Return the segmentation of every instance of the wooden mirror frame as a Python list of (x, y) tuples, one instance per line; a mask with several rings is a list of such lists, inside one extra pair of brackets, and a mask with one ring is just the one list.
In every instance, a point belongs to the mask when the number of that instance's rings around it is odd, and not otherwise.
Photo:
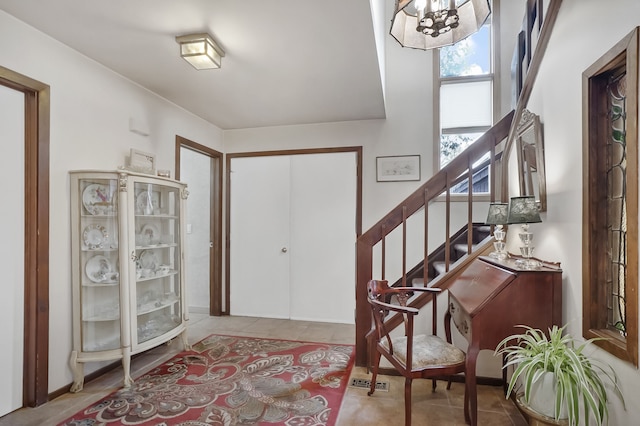
[(546, 189), (546, 180), (543, 136), (539, 116), (525, 109), (518, 124), (516, 138), (519, 184), (521, 196), (535, 196), (539, 211), (543, 212), (547, 210)]

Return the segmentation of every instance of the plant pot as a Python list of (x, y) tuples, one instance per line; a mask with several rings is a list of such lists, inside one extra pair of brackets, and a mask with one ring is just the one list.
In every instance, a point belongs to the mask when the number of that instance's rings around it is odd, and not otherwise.
[[(542, 375), (540, 379), (532, 383), (530, 397), (528, 403), (529, 406), (536, 412), (550, 418), (555, 418), (555, 414), (554, 412), (557, 392), (556, 391), (556, 377), (552, 372), (547, 372)], [(568, 417), (566, 406), (562, 405), (560, 413), (560, 419), (564, 419)]]
[(523, 394), (519, 394), (516, 398), (516, 402), (519, 408), (525, 415), (528, 420), (529, 426), (544, 426), (548, 425), (563, 426), (568, 426), (568, 420), (564, 419), (556, 420), (552, 417), (550, 417), (543, 415), (531, 408), (528, 404), (524, 402), (524, 398)]

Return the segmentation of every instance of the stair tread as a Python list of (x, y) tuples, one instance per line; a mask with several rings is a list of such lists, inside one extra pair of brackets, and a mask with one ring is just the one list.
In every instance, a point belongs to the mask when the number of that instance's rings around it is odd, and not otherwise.
[(435, 271), (439, 274), (446, 272), (446, 265), (444, 261), (434, 261), (432, 265)]
[[(465, 242), (465, 244), (454, 244), (453, 246), (455, 250), (466, 253), (467, 251), (468, 246)], [(477, 246), (477, 244), (472, 244), (472, 252)]]

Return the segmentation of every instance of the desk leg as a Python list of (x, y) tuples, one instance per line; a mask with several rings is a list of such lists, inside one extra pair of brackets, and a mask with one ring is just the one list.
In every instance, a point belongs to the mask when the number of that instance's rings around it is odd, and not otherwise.
[(476, 363), (479, 350), (474, 346), (470, 345), (467, 352), (466, 357), (465, 386), (465, 405), (464, 409), (465, 415), (465, 421), (469, 423), (472, 426), (477, 426), (477, 398), (476, 375)]

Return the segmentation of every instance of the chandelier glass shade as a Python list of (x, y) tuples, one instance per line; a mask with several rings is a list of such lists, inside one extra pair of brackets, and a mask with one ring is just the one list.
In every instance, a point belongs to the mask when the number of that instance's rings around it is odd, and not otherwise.
[(392, 20), (390, 33), (402, 46), (424, 50), (442, 47), (454, 44), (478, 31), (486, 21), (491, 12), (488, 0), (467, 0), (463, 2), (454, 0), (396, 0), (394, 15)]

